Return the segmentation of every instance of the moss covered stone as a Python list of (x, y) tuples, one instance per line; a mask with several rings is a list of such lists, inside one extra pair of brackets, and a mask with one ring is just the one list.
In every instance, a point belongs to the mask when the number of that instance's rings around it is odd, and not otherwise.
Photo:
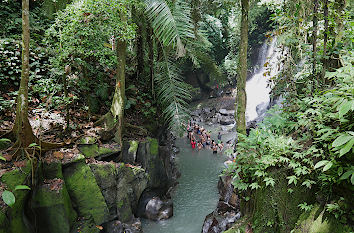
[(128, 152), (134, 154), (136, 154), (138, 148), (139, 142), (134, 140), (129, 142), (130, 146)]
[(8, 207), (4, 207), (3, 209), (0, 209), (0, 233), (5, 233), (8, 228), (9, 228), (9, 224), (8, 220), (6, 216), (6, 211)]
[(96, 224), (101, 224), (108, 219), (109, 213), (105, 200), (97, 183), (94, 175), (88, 165), (82, 162), (73, 164), (64, 170), (64, 176), (65, 182), (67, 186), (69, 194), (73, 202), (74, 207), (78, 210), (78, 215), (85, 217), (92, 217)]
[(107, 154), (115, 153), (120, 151), (120, 149), (118, 148), (114, 148), (114, 149), (106, 147), (100, 147), (96, 144), (92, 144), (90, 145), (80, 145), (79, 149), (82, 154), (87, 158), (91, 158), (96, 157)]
[(288, 191), (288, 182), (286, 178), (286, 171), (281, 169), (274, 169), (273, 171), (269, 171), (270, 176), (276, 181), (274, 187), (263, 187), (257, 190), (253, 198), (254, 206), (252, 225), (256, 233), (257, 232), (268, 233), (279, 232), (290, 232), (293, 227), (294, 227), (301, 212), (298, 205), (305, 202), (310, 203), (315, 202), (313, 190), (302, 187), (293, 187), (294, 192), (290, 193)]
[(29, 161), (26, 166), (27, 167), (17, 168), (11, 171), (4, 173), (1, 178), (2, 183), (4, 183), (7, 189), (13, 192), (15, 196), (16, 200), (15, 204), (11, 208), (7, 208), (7, 214), (9, 222), (9, 228), (7, 229), (7, 233), (16, 233), (20, 232), (23, 233), (27, 233), (28, 231), (23, 221), (22, 215), (25, 205), (26, 198), (29, 193), (29, 190), (19, 190), (13, 191), (17, 185), (23, 185), (28, 183), (26, 182), (30, 179), (31, 173), (31, 166)]
[(116, 177), (116, 173), (115, 164), (106, 162), (107, 163), (91, 164), (89, 165), (94, 175), (95, 175), (96, 181), (101, 190), (103, 196), (107, 205), (109, 212), (111, 216), (115, 216), (116, 214), (116, 188), (117, 184)]
[(63, 180), (59, 179), (54, 179), (45, 184), (43, 184), (36, 189), (32, 197), (32, 206), (33, 210), (36, 214), (37, 219), (40, 220), (36, 224), (40, 232), (66, 233), (70, 231), (71, 227), (75, 220), (77, 216), (72, 206), (70, 198)]
[(149, 145), (150, 151), (149, 151), (151, 155), (158, 155), (158, 150), (159, 146), (158, 141), (156, 138), (148, 138)]
[(323, 207), (322, 210), (318, 204), (316, 204), (312, 209), (310, 212), (304, 212), (300, 217), (295, 227), (292, 232), (295, 233), (344, 233), (351, 232), (354, 230), (347, 226), (346, 226), (342, 224), (337, 220), (332, 217), (325, 218), (324, 215), (324, 211)]

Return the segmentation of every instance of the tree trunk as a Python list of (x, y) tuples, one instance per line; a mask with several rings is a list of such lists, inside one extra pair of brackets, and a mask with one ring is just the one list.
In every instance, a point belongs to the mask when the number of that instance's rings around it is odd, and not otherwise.
[(111, 108), (111, 112), (117, 124), (116, 127), (117, 130), (115, 134), (114, 140), (122, 145), (122, 131), (124, 114), (124, 110), (125, 86), (125, 75), (126, 53), (126, 49), (127, 45), (126, 42), (118, 39), (116, 48), (117, 58), (117, 74), (115, 91), (113, 99)]
[(144, 28), (144, 24), (142, 20), (143, 17), (140, 15), (138, 15), (140, 19), (138, 25), (137, 34), (137, 42), (136, 40), (137, 46), (137, 78), (142, 77), (144, 69), (144, 34), (143, 36)]
[(324, 34), (323, 51), (323, 62), (322, 75), (323, 83), (325, 83), (324, 81), (325, 73), (327, 69), (328, 58), (327, 57), (327, 50), (328, 32), (329, 34), (328, 27), (328, 0), (324, 0)]
[(154, 99), (155, 99), (154, 86), (154, 41), (152, 37), (153, 37), (153, 31), (151, 26), (148, 26), (147, 33), (147, 43), (149, 47), (149, 63), (150, 73), (151, 89), (151, 93)]
[[(317, 46), (316, 48), (317, 40), (318, 21), (317, 17), (318, 5), (318, 0), (313, 0), (313, 33), (312, 37), (313, 57), (312, 56), (313, 62), (313, 75), (315, 78), (316, 74), (316, 60)], [(314, 84), (315, 86), (315, 81)]]
[(29, 42), (30, 38), (29, 25), (29, 0), (22, 0), (22, 28), (23, 32), (22, 37), (22, 66), (20, 86), (19, 88), (16, 105), (16, 116), (15, 123), (13, 129), (13, 135), (15, 140), (17, 140), (16, 145), (17, 143), (18, 148), (25, 148), (32, 143), (37, 141), (30, 124), (28, 118), (28, 87), (30, 67), (29, 66)]
[(248, 37), (248, 20), (249, 4), (249, 0), (241, 0), (242, 9), (241, 28), (241, 36), (239, 54), (238, 76), (237, 85), (237, 93), (235, 110), (236, 114), (236, 119), (237, 133), (246, 135), (246, 123), (245, 119), (246, 101), (246, 91), (245, 91), (247, 75), (247, 59)]

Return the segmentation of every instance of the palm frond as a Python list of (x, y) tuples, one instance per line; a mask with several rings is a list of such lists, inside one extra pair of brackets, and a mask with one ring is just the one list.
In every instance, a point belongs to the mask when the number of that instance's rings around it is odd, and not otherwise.
[(155, 79), (157, 85), (158, 95), (158, 99), (163, 110), (163, 116), (165, 121), (168, 125), (171, 130), (175, 132), (180, 132), (184, 125), (184, 124), (189, 118), (188, 102), (191, 98), (190, 90), (191, 88), (188, 84), (184, 82), (179, 70), (176, 65), (176, 60), (172, 56), (168, 56), (166, 51), (164, 49), (163, 51), (165, 58), (158, 66), (158, 72)]
[(155, 35), (158, 40), (165, 46), (172, 46), (176, 49), (176, 53), (177, 57), (181, 57), (185, 55), (184, 42), (190, 38), (194, 38), (194, 26), (192, 22), (191, 15), (191, 10), (189, 6), (186, 2), (181, 0), (177, 0), (174, 2), (173, 9), (170, 8), (167, 3), (163, 0), (145, 0), (145, 4), (146, 6), (145, 10), (152, 27)]

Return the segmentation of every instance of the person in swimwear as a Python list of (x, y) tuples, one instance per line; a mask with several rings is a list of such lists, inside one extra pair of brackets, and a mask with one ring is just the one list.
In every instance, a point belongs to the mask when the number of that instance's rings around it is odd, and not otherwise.
[(216, 154), (217, 152), (218, 146), (214, 143), (212, 148), (213, 152), (213, 154)]
[(224, 145), (222, 141), (218, 144), (218, 146), (220, 150), (220, 153), (223, 149)]
[(202, 143), (200, 142), (198, 142), (198, 147), (197, 145), (199, 151), (200, 150), (202, 149)]
[(192, 140), (191, 144), (193, 149), (195, 149), (196, 145), (196, 144), (195, 140)]

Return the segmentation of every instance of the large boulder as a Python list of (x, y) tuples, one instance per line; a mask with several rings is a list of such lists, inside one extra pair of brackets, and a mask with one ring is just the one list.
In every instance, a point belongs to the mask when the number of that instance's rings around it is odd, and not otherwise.
[(145, 172), (145, 170), (139, 167), (129, 166), (122, 164), (117, 168), (117, 187), (116, 191), (117, 199), (116, 204), (117, 202), (117, 209), (118, 219), (123, 222), (128, 222), (132, 220), (133, 216), (133, 210), (137, 209), (139, 199), (144, 190), (147, 188), (148, 180), (148, 176)]
[(117, 201), (116, 191), (117, 187), (116, 168), (116, 167), (115, 163), (103, 162), (98, 162), (89, 164), (89, 165), (94, 175), (96, 181), (101, 191), (109, 211), (109, 216), (110, 214), (109, 220), (113, 219), (118, 216), (117, 215), (116, 205)]
[(228, 229), (241, 217), (240, 209), (240, 203), (238, 197), (232, 184), (232, 178), (229, 176), (224, 176), (219, 178), (218, 187), (220, 196), (219, 201), (216, 208), (213, 212), (206, 216), (202, 229), (202, 233), (217, 233), (222, 232)]
[(34, 220), (38, 231), (38, 233), (45, 233), (49, 232), (58, 233), (68, 233), (70, 230), (77, 216), (72, 206), (70, 198), (65, 185), (64, 180), (57, 178), (49, 180), (46, 180), (34, 190), (32, 197), (31, 204), (32, 209), (36, 216)]
[(140, 197), (137, 213), (136, 213), (138, 217), (143, 217), (152, 220), (156, 221), (164, 219), (167, 219), (173, 216), (173, 204), (171, 200), (169, 199), (164, 199), (160, 198), (157, 192), (151, 191), (147, 191)]
[(230, 125), (235, 123), (234, 119), (231, 117), (227, 117), (223, 116), (219, 119), (219, 123), (222, 125)]
[(25, 233), (29, 232), (24, 222), (23, 214), (25, 206), (26, 201), (30, 190), (15, 190), (16, 185), (22, 185), (27, 184), (28, 179), (31, 175), (31, 167), (30, 162), (27, 162), (24, 167), (13, 168), (5, 173), (1, 176), (1, 181), (5, 186), (7, 190), (13, 191), (16, 200), (14, 204), (11, 208), (6, 207), (2, 200), (0, 202), (0, 207), (2, 207), (0, 213), (0, 232), (2, 231), (8, 233), (19, 233), (17, 232)]
[(77, 162), (64, 169), (64, 177), (67, 188), (72, 201), (75, 208), (77, 210), (80, 217), (88, 218), (92, 217), (95, 224), (99, 225), (109, 220), (109, 211), (107, 205), (103, 196), (100, 188), (96, 181), (95, 177), (92, 171), (89, 166), (83, 162)]
[(220, 109), (219, 112), (221, 115), (226, 116), (234, 116), (235, 112), (234, 110)]
[(151, 188), (166, 188), (169, 184), (168, 177), (165, 168), (164, 163), (160, 156), (159, 149), (159, 145), (157, 139), (153, 138), (149, 138), (144, 142), (140, 142), (138, 147), (137, 154), (137, 163), (141, 165), (146, 171), (149, 175), (150, 179), (148, 185)]

